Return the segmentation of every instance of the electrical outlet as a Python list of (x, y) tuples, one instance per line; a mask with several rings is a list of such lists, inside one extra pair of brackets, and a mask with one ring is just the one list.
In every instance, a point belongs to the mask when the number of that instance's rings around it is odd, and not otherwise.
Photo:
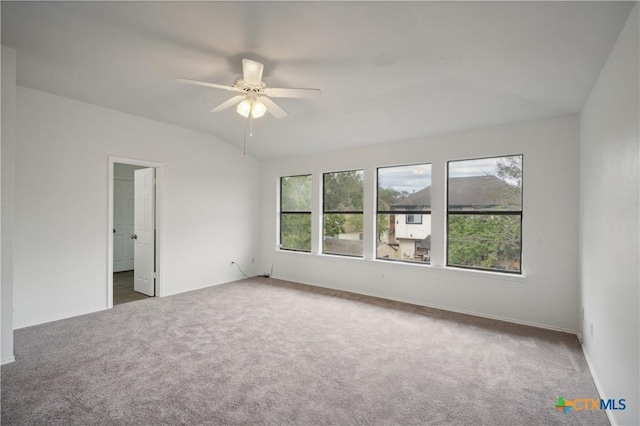
[(385, 274), (383, 273), (381, 273), (381, 280), (384, 280), (385, 278)]
[(594, 334), (594, 329), (593, 322), (590, 322), (590, 337), (593, 338)]
[(254, 264), (255, 264), (255, 257), (252, 257), (251, 259), (251, 263)]

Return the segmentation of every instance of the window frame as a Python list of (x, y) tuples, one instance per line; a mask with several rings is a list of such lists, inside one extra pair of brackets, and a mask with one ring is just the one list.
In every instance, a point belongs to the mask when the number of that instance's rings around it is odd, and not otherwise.
[[(325, 252), (324, 242), (325, 236), (325, 215), (330, 214), (340, 214), (345, 215), (349, 214), (356, 215), (360, 215), (364, 220), (364, 201), (365, 187), (364, 180), (365, 170), (364, 168), (360, 169), (355, 169), (337, 170), (325, 172), (322, 172), (322, 201), (321, 218), (322, 218), (320, 230), (322, 243), (321, 246), (321, 254), (326, 255), (340, 256), (356, 258), (364, 258), (364, 244), (361, 255), (354, 254)], [(327, 203), (326, 202), (326, 193), (325, 176), (330, 174), (343, 173), (347, 172), (361, 172), (363, 180), (362, 183), (362, 210), (326, 210)], [(364, 232), (364, 227), (359, 231), (362, 235)], [(364, 241), (362, 238), (360, 241)]]
[[(452, 160), (447, 160), (446, 165), (446, 190), (445, 213), (446, 221), (445, 226), (446, 240), (445, 257), (446, 261), (445, 266), (462, 269), (516, 275), (523, 276), (523, 239), (524, 183), (524, 154), (520, 154), (510, 154), (485, 157), (481, 157)], [(450, 245), (449, 216), (519, 216), (519, 238), (520, 246), (518, 259), (519, 265), (519, 270), (513, 270), (463, 265), (451, 264), (449, 252)], [(499, 159), (507, 157), (521, 157), (520, 198), (520, 210), (514, 210), (450, 210), (449, 204), (451, 187), (450, 182), (451, 177), (449, 164), (457, 162), (466, 161)]]
[[(313, 224), (312, 220), (313, 210), (313, 204), (312, 202), (309, 211), (299, 211), (283, 210), (283, 185), (284, 179), (290, 178), (309, 177), (311, 181), (310, 194), (310, 198), (312, 201), (313, 193), (313, 174), (301, 174), (299, 175), (280, 176), (279, 206), (279, 234), (278, 249), (280, 250), (296, 252), (311, 253), (313, 245)], [(301, 215), (308, 215), (310, 223), (310, 246), (309, 250), (300, 249), (283, 247), (283, 228), (282, 223), (283, 215), (292, 215), (290, 214)]]
[[(379, 173), (381, 169), (387, 169), (405, 167), (429, 165), (431, 173), (433, 173), (433, 162), (421, 162), (419, 163), (401, 164), (376, 167), (375, 196), (375, 210), (374, 214), (376, 227), (375, 231), (374, 240), (377, 240), (378, 228), (378, 217), (381, 215), (388, 215), (396, 218), (400, 215), (405, 215), (405, 224), (410, 225), (420, 225), (424, 223), (423, 215), (432, 215), (432, 208), (427, 209), (397, 210), (379, 210), (379, 191), (380, 187), (379, 182)], [(429, 266), (431, 264), (430, 260), (427, 262), (414, 261), (400, 258), (396, 259), (391, 258), (379, 257), (375, 247), (375, 259), (384, 261), (401, 262), (409, 264)], [(410, 222), (408, 220), (409, 217), (417, 217), (421, 218), (419, 222), (414, 221)], [(433, 179), (430, 180), (429, 187), (433, 188)], [(432, 228), (430, 230), (430, 235), (432, 235)]]

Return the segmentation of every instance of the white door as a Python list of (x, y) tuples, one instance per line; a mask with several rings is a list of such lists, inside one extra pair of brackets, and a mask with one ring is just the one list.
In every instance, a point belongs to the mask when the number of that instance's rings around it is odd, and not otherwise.
[(135, 197), (134, 208), (134, 233), (131, 237), (134, 241), (134, 290), (141, 293), (151, 296), (155, 296), (155, 282), (154, 278), (155, 256), (155, 186), (154, 182), (155, 168), (146, 168), (134, 171), (134, 193)]
[(114, 250), (113, 263), (113, 271), (116, 272), (134, 270), (134, 241), (130, 237), (134, 232), (134, 181), (131, 179), (117, 178), (114, 181), (114, 213), (113, 246)]

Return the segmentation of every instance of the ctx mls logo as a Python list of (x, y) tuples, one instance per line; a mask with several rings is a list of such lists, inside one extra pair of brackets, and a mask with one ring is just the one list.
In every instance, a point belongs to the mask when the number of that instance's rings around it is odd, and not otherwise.
[(576, 411), (587, 411), (610, 410), (623, 410), (626, 408), (625, 399), (620, 399), (616, 400), (612, 399), (602, 400), (604, 399), (584, 398), (576, 398), (572, 400), (566, 400), (561, 396), (560, 396), (555, 406), (557, 410), (566, 413), (572, 409)]

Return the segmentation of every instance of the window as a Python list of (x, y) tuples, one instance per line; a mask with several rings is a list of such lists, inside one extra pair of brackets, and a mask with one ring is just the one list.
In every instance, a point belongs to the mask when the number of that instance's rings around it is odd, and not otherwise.
[(521, 273), (522, 188), (522, 175), (523, 155), (501, 157), (448, 162), (447, 261), (446, 265), (516, 273)]
[(381, 259), (425, 263), (430, 263), (431, 237), (431, 164), (418, 164), (411, 165), (377, 168), (377, 189), (376, 258)]
[(363, 256), (362, 236), (363, 232), (363, 170), (346, 171), (325, 173), (323, 177), (323, 253), (353, 256)]
[(407, 214), (406, 217), (406, 223), (409, 224), (422, 224), (422, 215), (420, 214)]
[(311, 249), (311, 239), (312, 179), (311, 175), (306, 175), (302, 176), (296, 176), (282, 177), (280, 184), (280, 248), (287, 250), (305, 251), (310, 253)]

